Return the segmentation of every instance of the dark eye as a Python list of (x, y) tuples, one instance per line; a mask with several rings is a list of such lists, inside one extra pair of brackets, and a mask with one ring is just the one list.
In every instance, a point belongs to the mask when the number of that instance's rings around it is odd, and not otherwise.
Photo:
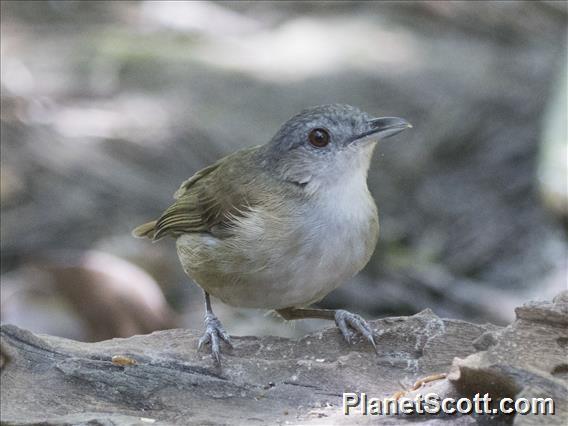
[(329, 132), (325, 129), (321, 128), (317, 128), (310, 131), (309, 136), (309, 140), (310, 144), (314, 146), (319, 148), (324, 147), (329, 144), (330, 139)]

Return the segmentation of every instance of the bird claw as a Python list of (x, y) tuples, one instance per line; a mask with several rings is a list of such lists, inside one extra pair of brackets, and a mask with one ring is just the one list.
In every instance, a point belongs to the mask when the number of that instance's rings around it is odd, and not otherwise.
[(229, 334), (225, 331), (221, 323), (215, 315), (211, 313), (207, 313), (204, 319), (205, 327), (205, 331), (198, 343), (198, 352), (207, 344), (211, 344), (211, 354), (216, 365), (220, 365), (221, 361), (220, 340), (224, 341), (231, 349), (233, 346), (231, 342)]
[(344, 310), (337, 310), (335, 313), (335, 322), (344, 338), (349, 344), (353, 344), (354, 333), (349, 329), (349, 327), (359, 333), (368, 340), (376, 351), (377, 349), (374, 339), (372, 330), (368, 323), (360, 315), (354, 314)]

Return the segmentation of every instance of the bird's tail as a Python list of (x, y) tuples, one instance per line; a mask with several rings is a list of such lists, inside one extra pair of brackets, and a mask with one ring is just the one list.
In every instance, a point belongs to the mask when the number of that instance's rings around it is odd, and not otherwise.
[(155, 227), (157, 222), (155, 219), (154, 221), (148, 222), (137, 227), (132, 231), (132, 235), (137, 238), (146, 238), (153, 239), (154, 237), (155, 231)]

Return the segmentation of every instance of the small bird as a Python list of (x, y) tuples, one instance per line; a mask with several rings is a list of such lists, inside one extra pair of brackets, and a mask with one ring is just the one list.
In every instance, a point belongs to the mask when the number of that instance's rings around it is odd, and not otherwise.
[(393, 117), (375, 118), (350, 105), (332, 104), (308, 108), (286, 121), (268, 143), (240, 150), (199, 171), (183, 183), (174, 195), (175, 201), (158, 219), (139, 226), (133, 232), (134, 236), (157, 240), (168, 235), (174, 237), (180, 262), (187, 275), (205, 291), (205, 331), (197, 347), (209, 344), (215, 362), (220, 365), (220, 340), (231, 346), (230, 337), (212, 311), (210, 294), (231, 306), (274, 310), (286, 320), (317, 318), (334, 320), (347, 343), (352, 343), (353, 333), (350, 328), (362, 335), (376, 348), (371, 327), (361, 316), (342, 310), (317, 309), (309, 307), (360, 271), (368, 262), (375, 248), (379, 231), (377, 207), (367, 187), (367, 174), (376, 142), (396, 134), (412, 126), (404, 119)]

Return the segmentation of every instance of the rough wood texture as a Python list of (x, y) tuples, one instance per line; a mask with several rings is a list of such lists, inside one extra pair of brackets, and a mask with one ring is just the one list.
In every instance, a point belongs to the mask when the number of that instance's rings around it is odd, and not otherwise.
[[(2, 422), (17, 424), (140, 424), (151, 422), (162, 424), (272, 424), (290, 423), (345, 424), (374, 422), (407, 423), (405, 418), (344, 417), (340, 410), (342, 393), (363, 391), (375, 397), (386, 397), (411, 385), (415, 380), (430, 374), (451, 371), (448, 379), (436, 382), (427, 388), (443, 395), (459, 396), (488, 392), (496, 398), (506, 396), (551, 396), (557, 401), (557, 414), (544, 419), (524, 416), (482, 419), (491, 422), (515, 421), (524, 425), (539, 420), (549, 424), (566, 422), (567, 378), (568, 365), (566, 361), (567, 342), (568, 294), (564, 292), (551, 303), (530, 303), (517, 310), (518, 319), (506, 328), (441, 319), (428, 310), (410, 317), (387, 318), (371, 322), (378, 336), (379, 354), (374, 354), (363, 341), (349, 349), (336, 330), (331, 328), (296, 341), (271, 337), (235, 337), (235, 348), (224, 356), (223, 370), (215, 369), (208, 355), (196, 352), (197, 333), (180, 329), (88, 344), (45, 335), (37, 335), (10, 325), (2, 326)], [(418, 417), (414, 421), (443, 422), (442, 418)], [(464, 424), (474, 423), (480, 419), (464, 416), (458, 420)]]

